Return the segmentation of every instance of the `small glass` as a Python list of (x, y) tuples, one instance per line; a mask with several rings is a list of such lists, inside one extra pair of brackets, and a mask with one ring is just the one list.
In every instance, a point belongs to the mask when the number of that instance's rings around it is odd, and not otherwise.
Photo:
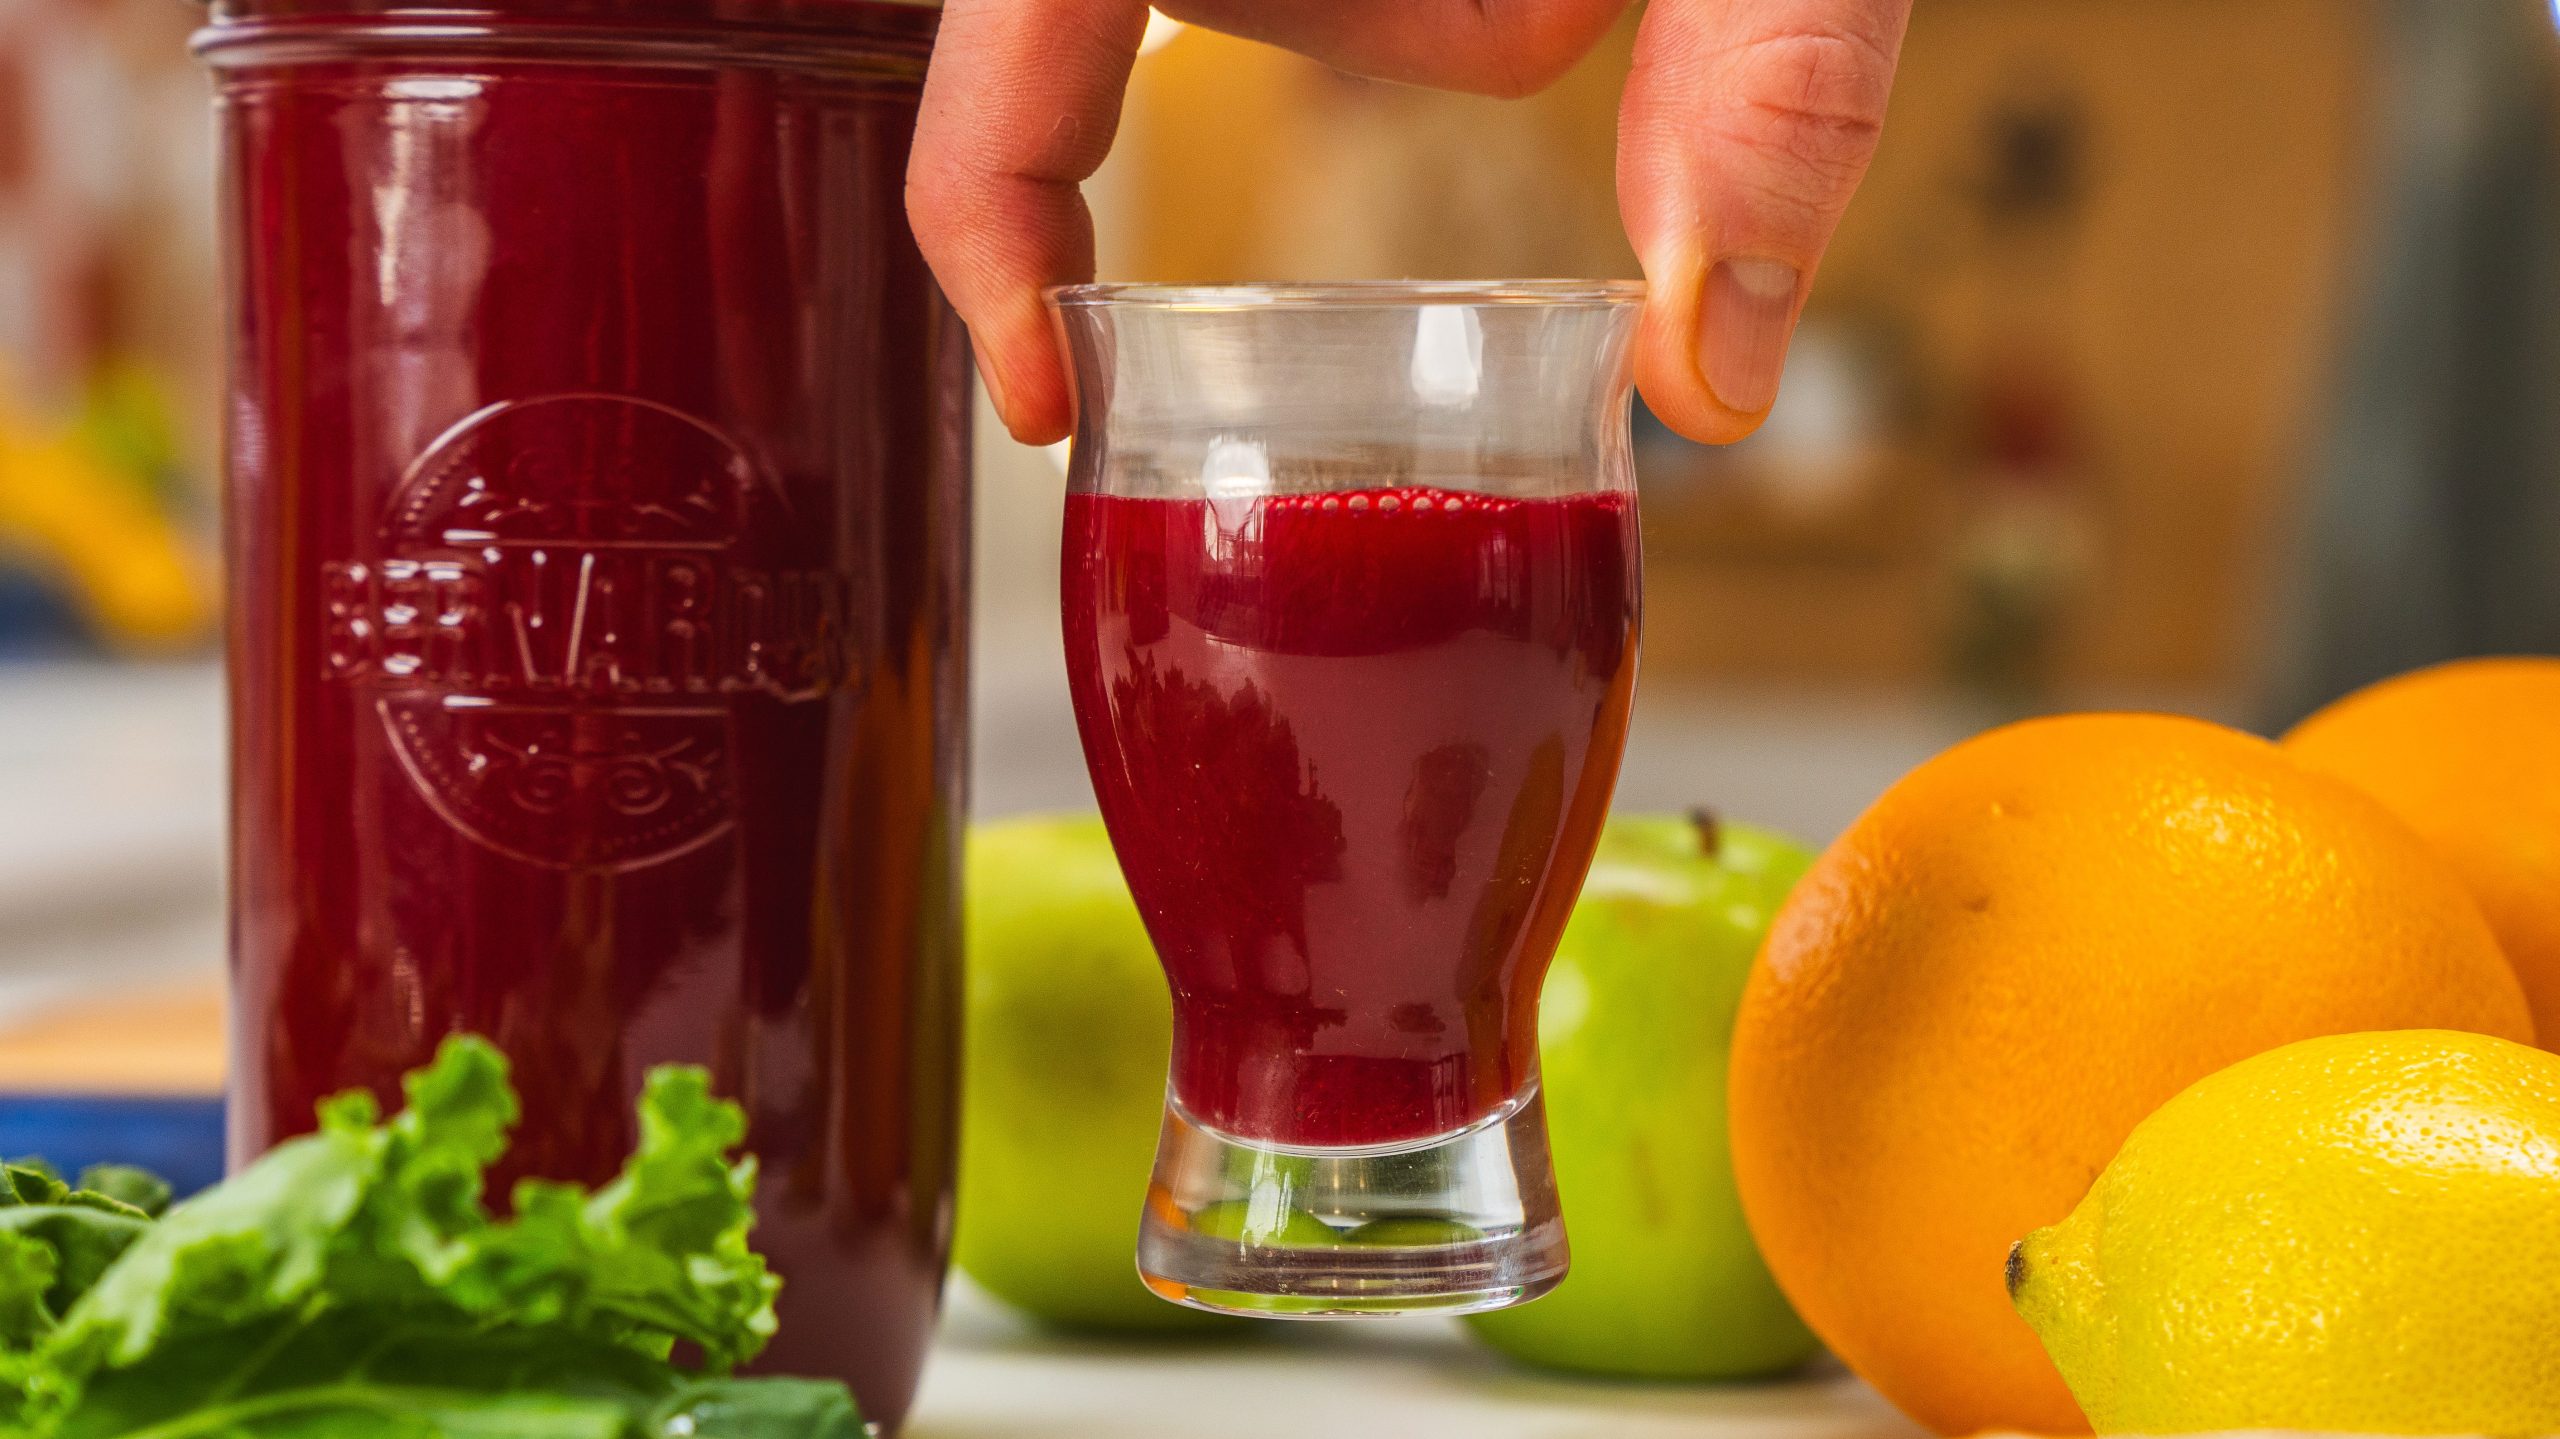
[(1629, 353), (1640, 289), (1627, 283), (1525, 282), (1212, 287), (1084, 286), (1054, 292), (1079, 402), (1064, 550), (1064, 631), (1078, 723), (1103, 816), (1174, 993), (1175, 1035), (1167, 1109), (1139, 1237), (1140, 1274), (1158, 1295), (1202, 1309), (1301, 1318), (1498, 1309), (1545, 1293), (1568, 1267), (1538, 1091), (1535, 999), (1605, 819), (1628, 720), (1637, 662), (1639, 560), (1628, 429)]

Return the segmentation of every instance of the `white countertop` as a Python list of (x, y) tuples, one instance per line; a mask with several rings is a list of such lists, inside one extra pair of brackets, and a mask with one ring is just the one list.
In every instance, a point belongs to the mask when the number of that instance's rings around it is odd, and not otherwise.
[(220, 671), (211, 665), (66, 664), (0, 666), (0, 1016), (125, 983), (208, 971), (221, 963), (223, 728)]
[(1667, 1385), (1572, 1379), (1528, 1371), (1471, 1342), (1455, 1319), (1274, 1325), (1271, 1332), (1238, 1339), (1139, 1342), (1056, 1337), (1034, 1330), (961, 1282), (955, 1282), (952, 1306), (907, 1431), (909, 1439), (1373, 1439), (1920, 1439), (1924, 1434), (1862, 1384), (1828, 1365), (1797, 1378), (1745, 1385)]

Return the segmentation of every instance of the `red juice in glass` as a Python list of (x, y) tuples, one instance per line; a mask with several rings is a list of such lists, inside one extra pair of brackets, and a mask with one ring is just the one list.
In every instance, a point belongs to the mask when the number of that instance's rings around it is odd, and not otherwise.
[(1171, 990), (1174, 1020), (1167, 1109), (1138, 1239), (1140, 1275), (1159, 1296), (1205, 1309), (1292, 1318), (1484, 1310), (1534, 1299), (1568, 1266), (1537, 1087), (1537, 993), (1597, 843), (1621, 756), (1637, 668), (1639, 549), (1626, 417), (1636, 287), (1585, 282), (1283, 286), (1085, 286), (1054, 294), (1079, 400), (1062, 562), (1065, 653), (1080, 734), (1102, 814)]
[(650, 1065), (699, 1062), (747, 1112), (760, 1171), (756, 1241), (786, 1280), (769, 1367), (849, 1379), (868, 1419), (894, 1429), (912, 1396), (939, 1298), (951, 1186), (967, 512), (966, 346), (902, 222), (902, 174), (934, 12), (851, 0), (523, 0), (422, 8), (378, 1), (223, 0), (201, 45), (219, 73), (234, 318), (227, 507), (233, 724), (233, 1155), (240, 1160), (310, 1126), (315, 1099), (357, 1085), (386, 1094), (451, 1031), (485, 1033), (511, 1056), (525, 1114), (497, 1190), (521, 1174), (601, 1181), (632, 1148), (631, 1100)]
[(1635, 525), (1631, 497), (1615, 493), (1510, 499), (1437, 488), (1396, 488), (1221, 501), (1076, 494), (1067, 503), (1065, 620), (1076, 706), (1101, 809), (1172, 986), (1177, 1016), (1171, 1093), (1199, 1123), (1237, 1137), (1292, 1146), (1373, 1146), (1446, 1134), (1483, 1118), (1517, 1095), (1535, 1069), (1535, 995), (1607, 808), (1634, 685)]

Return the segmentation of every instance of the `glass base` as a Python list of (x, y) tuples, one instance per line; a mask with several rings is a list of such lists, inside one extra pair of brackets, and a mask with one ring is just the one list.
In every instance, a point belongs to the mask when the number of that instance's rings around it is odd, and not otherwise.
[(1565, 1275), (1570, 1258), (1552, 1179), (1541, 1100), (1535, 1082), (1503, 1110), (1461, 1131), (1415, 1142), (1356, 1148), (1288, 1148), (1251, 1143), (1201, 1127), (1169, 1103), (1137, 1246), (1140, 1277), (1156, 1295), (1193, 1308), (1271, 1318), (1322, 1319), (1481, 1312), (1523, 1303), (1552, 1289)]

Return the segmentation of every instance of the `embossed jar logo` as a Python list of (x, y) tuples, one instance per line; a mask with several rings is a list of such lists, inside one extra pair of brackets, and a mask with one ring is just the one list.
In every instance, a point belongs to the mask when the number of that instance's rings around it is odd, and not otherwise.
[(381, 526), (379, 558), (326, 564), (322, 576), (325, 674), (366, 689), (401, 763), (444, 818), (484, 845), (528, 863), (578, 869), (627, 869), (673, 857), (721, 835), (736, 814), (731, 719), (742, 704), (809, 701), (840, 687), (850, 674), (847, 579), (835, 570), (772, 564), (810, 543), (777, 487), (734, 442), (695, 418), (649, 402), (609, 395), (567, 395), (491, 406), (454, 427), (410, 468)]

